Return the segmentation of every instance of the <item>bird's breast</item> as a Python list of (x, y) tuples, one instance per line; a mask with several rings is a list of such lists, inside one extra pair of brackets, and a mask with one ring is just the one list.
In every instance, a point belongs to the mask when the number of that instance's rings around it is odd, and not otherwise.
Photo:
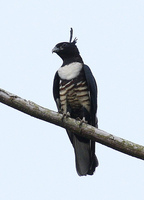
[(82, 65), (83, 67), (82, 63), (76, 62), (71, 63), (69, 64), (59, 68), (58, 73), (59, 77), (64, 80), (70, 80), (76, 78), (79, 74), (82, 69)]
[(79, 108), (84, 107), (89, 111), (90, 109), (90, 97), (88, 89), (86, 82), (86, 81), (81, 78), (75, 78), (77, 79), (73, 79), (69, 81), (67, 81), (61, 80), (60, 85), (60, 99), (62, 110), (65, 105), (69, 106), (73, 109), (81, 109)]

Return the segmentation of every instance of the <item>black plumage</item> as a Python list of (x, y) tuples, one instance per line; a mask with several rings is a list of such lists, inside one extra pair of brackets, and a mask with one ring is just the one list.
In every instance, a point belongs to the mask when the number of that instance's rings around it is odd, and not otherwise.
[[(54, 47), (53, 52), (57, 53), (62, 59), (63, 63), (56, 73), (54, 78), (53, 91), (54, 98), (59, 112), (65, 115), (69, 115), (73, 118), (82, 120), (95, 127), (98, 127), (97, 116), (96, 118), (97, 106), (97, 87), (96, 82), (89, 67), (85, 65), (79, 53), (78, 49), (76, 45), (76, 39), (71, 43), (72, 37), (72, 28), (71, 33), (70, 42), (63, 42), (58, 44)], [(74, 148), (75, 154), (76, 166), (77, 172), (80, 176), (89, 174), (90, 175), (94, 174), (95, 169), (98, 165), (98, 161), (95, 155), (95, 142), (77, 135), (73, 132), (67, 130), (68, 135), (72, 144)]]

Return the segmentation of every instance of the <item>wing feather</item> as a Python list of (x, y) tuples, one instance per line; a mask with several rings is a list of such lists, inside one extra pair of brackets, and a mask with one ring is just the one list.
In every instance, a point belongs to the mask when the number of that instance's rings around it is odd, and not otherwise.
[(85, 76), (89, 91), (90, 91), (90, 95), (91, 107), (91, 118), (92, 124), (90, 125), (97, 126), (97, 120), (96, 116), (97, 108), (97, 85), (94, 77), (90, 69), (87, 65), (84, 64), (83, 68), (84, 70)]

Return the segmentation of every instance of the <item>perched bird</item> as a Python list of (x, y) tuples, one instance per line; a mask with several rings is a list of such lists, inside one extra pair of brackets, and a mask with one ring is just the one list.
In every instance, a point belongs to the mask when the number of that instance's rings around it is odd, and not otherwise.
[[(62, 66), (58, 70), (55, 75), (54, 79), (53, 88), (53, 95), (59, 112), (66, 116), (70, 116), (71, 118), (78, 119), (95, 127), (98, 127), (98, 123), (96, 115), (97, 109), (97, 87), (96, 82), (90, 69), (87, 65), (85, 65), (81, 57), (78, 49), (76, 45), (77, 39), (75, 38), (72, 42), (73, 30), (71, 28), (70, 37), (70, 42), (63, 42), (59, 43), (54, 47), (52, 51), (59, 55), (63, 62)], [(74, 132), (67, 130), (68, 135), (71, 142), (74, 148), (76, 165), (77, 172), (79, 176), (87, 175), (93, 175), (95, 169), (98, 165), (98, 161), (95, 152), (95, 142), (86, 138), (79, 136)]]

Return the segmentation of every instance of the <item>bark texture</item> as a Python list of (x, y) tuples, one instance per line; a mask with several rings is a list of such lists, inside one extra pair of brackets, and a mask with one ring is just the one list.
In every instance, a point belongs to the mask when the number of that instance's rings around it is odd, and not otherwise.
[(91, 139), (104, 145), (119, 151), (134, 157), (144, 160), (144, 146), (139, 145), (127, 140), (123, 139), (96, 128), (89, 125), (83, 123), (81, 126), (80, 121), (75, 120), (71, 118), (66, 118), (62, 116), (62, 115), (58, 113), (43, 107), (42, 107), (31, 101), (28, 101), (17, 96), (2, 89), (0, 89), (0, 102), (5, 104), (18, 110), (34, 117), (45, 121), (59, 126), (73, 131), (77, 133), (77, 134), (87, 138)]

